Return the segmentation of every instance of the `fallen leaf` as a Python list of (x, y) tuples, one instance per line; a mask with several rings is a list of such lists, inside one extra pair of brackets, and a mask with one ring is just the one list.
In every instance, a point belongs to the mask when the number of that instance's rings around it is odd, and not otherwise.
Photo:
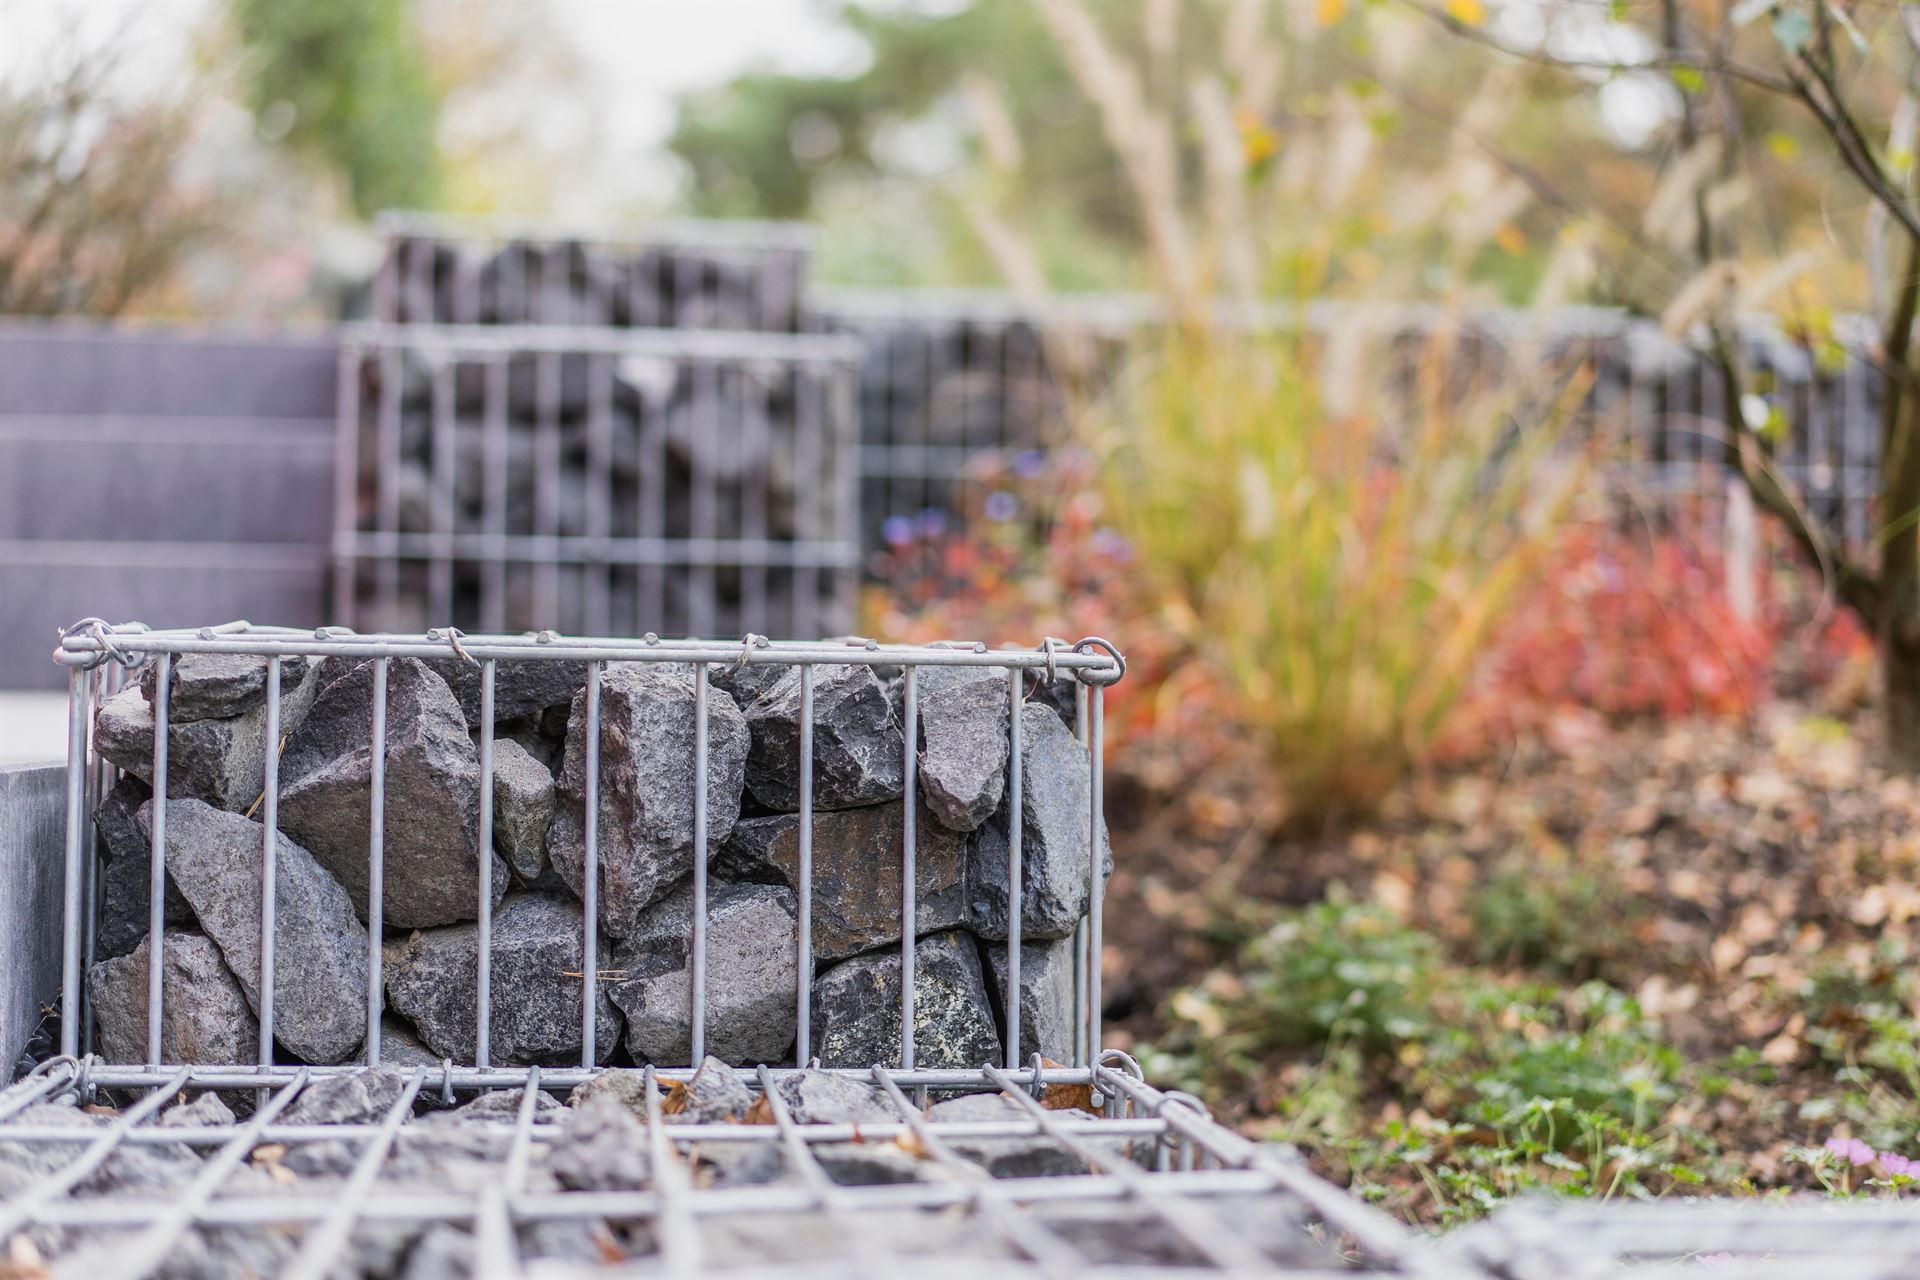
[[(1090, 1084), (1063, 1084), (1044, 1085), (1040, 1100), (1043, 1107), (1049, 1110), (1076, 1110), (1097, 1115), (1092, 1098), (1093, 1090)], [(1043, 1057), (1042, 1062), (1043, 1068), (1061, 1069), (1065, 1065)]]
[(773, 1125), (777, 1123), (771, 1103), (766, 1095), (762, 1094), (754, 1102), (745, 1113), (742, 1123), (749, 1125)]

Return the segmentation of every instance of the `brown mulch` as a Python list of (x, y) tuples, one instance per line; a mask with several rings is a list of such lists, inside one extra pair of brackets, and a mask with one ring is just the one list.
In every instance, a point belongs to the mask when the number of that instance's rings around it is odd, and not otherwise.
[(1920, 916), (1920, 786), (1874, 765), (1872, 717), (1855, 711), (1836, 719), (1799, 703), (1776, 703), (1747, 721), (1707, 720), (1615, 727), (1574, 715), (1499, 759), (1428, 774), (1401, 786), (1372, 819), (1303, 832), (1287, 828), (1268, 776), (1250, 750), (1191, 760), (1167, 743), (1133, 743), (1112, 762), (1109, 806), (1117, 862), (1107, 907), (1105, 979), (1115, 1044), (1154, 1039), (1169, 995), (1229, 958), (1232, 916), (1318, 901), (1335, 883), (1442, 937), (1463, 961), (1502, 962), (1482, 951), (1473, 904), (1495, 875), (1586, 876), (1615, 893), (1572, 980), (1598, 976), (1634, 994), (1690, 1058), (1750, 1047), (1780, 1069), (1810, 1060), (1805, 1021), (1790, 998), (1817, 967), (1840, 961), (1870, 973), (1875, 943), (1890, 937), (1912, 942)]

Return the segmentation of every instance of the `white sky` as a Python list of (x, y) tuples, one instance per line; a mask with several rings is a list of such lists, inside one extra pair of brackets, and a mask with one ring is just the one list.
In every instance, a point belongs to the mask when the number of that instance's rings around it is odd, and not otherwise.
[[(672, 101), (678, 93), (719, 83), (742, 70), (760, 66), (802, 72), (851, 70), (859, 66), (861, 48), (835, 27), (822, 0), (529, 0), (552, 15), (596, 77), (588, 94), (607, 108), (601, 122), (610, 156), (654, 171), (616, 185), (630, 189), (665, 174), (658, 147), (672, 124)], [(128, 55), (125, 76), (129, 92), (138, 93), (177, 76), (187, 57), (189, 33), (212, 12), (215, 0), (0, 0), (0, 78), (28, 74), (46, 62), (46, 50), (68, 30), (91, 42), (103, 41), (123, 31)], [(439, 6), (458, 6), (463, 0), (424, 0)]]

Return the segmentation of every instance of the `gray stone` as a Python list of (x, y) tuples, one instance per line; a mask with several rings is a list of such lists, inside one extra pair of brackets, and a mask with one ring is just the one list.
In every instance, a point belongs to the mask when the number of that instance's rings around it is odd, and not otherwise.
[[(149, 930), (151, 841), (136, 814), (152, 795), (147, 782), (128, 774), (118, 780), (95, 811), (95, 823), (104, 859), (98, 886), (99, 916), (96, 932), (95, 955), (100, 960), (129, 954)], [(170, 929), (193, 929), (193, 912), (170, 879), (165, 891), (165, 926)]]
[[(1022, 930), (1024, 939), (1053, 939), (1067, 936), (1086, 913), (1089, 901), (1089, 754), (1048, 708), (1030, 703), (1022, 708)], [(1008, 935), (1008, 815), (1004, 803), (1000, 814), (976, 832), (969, 862), (969, 925), (981, 937), (1004, 941)], [(1101, 835), (1104, 874), (1111, 875), (1111, 851), (1103, 828)]]
[[(165, 937), (162, 983), (162, 1059), (169, 1064), (250, 1064), (258, 1061), (258, 1026), (238, 981), (226, 967), (214, 942), (202, 935), (170, 932)], [(109, 1064), (144, 1063), (147, 1059), (147, 1014), (149, 943), (144, 937), (132, 953), (97, 963), (88, 973), (88, 990), (98, 1022), (98, 1051)]]
[(796, 1124), (851, 1124), (892, 1122), (900, 1118), (886, 1096), (872, 1086), (855, 1079), (823, 1071), (810, 1069), (801, 1074), (782, 1077), (775, 1086)]
[(665, 1110), (683, 1124), (712, 1124), (738, 1122), (744, 1118), (755, 1102), (755, 1095), (745, 1079), (730, 1066), (709, 1054), (689, 1079), (673, 1091)]
[[(168, 724), (168, 798), (200, 798), (220, 808), (243, 812), (252, 807), (262, 794), (265, 770), (265, 704), (236, 716)], [(153, 780), (154, 710), (135, 685), (102, 703), (95, 718), (94, 743), (101, 756), (151, 785)], [(292, 733), (307, 713), (321, 680), (322, 663), (282, 700), (282, 734)]]
[[(490, 1056), (496, 1064), (572, 1065), (578, 1062), (581, 1046), (582, 911), (578, 903), (552, 895), (516, 893), (504, 900), (492, 920)], [(413, 1023), (432, 1052), (460, 1063), (472, 1062), (477, 1022), (477, 925), (469, 923), (419, 932), (386, 948), (385, 977), (390, 1008)], [(607, 998), (605, 982), (599, 985), (596, 1018), (596, 1060), (604, 1061), (619, 1041), (621, 1015)]]
[[(1036, 1134), (1032, 1137), (950, 1137), (947, 1142), (958, 1155), (982, 1165), (994, 1178), (1068, 1176), (1088, 1173), (1087, 1164), (1064, 1145)], [(1001, 1094), (971, 1093), (937, 1103), (927, 1111), (928, 1119), (937, 1123), (988, 1123), (1029, 1120), (1031, 1115), (1015, 1101)], [(1066, 1124), (1065, 1112), (1057, 1112)]]
[(695, 1144), (691, 1150), (691, 1173), (697, 1187), (725, 1188), (772, 1185), (793, 1180), (784, 1155), (777, 1143), (755, 1141), (751, 1142), (718, 1142)]
[[(1193, 1268), (1207, 1265), (1205, 1259), (1161, 1217), (1139, 1213), (1131, 1203), (1086, 1201), (1035, 1204), (1030, 1211), (1044, 1228), (1064, 1239), (1094, 1267), (1116, 1266)], [(1271, 1195), (1223, 1194), (1207, 1197), (1214, 1218), (1233, 1224), (1243, 1242), (1266, 1257), (1277, 1275), (1341, 1272), (1346, 1264), (1333, 1244), (1315, 1229), (1298, 1201)]]
[[(268, 659), (249, 655), (197, 653), (176, 655), (171, 662), (169, 720), (178, 723), (233, 717), (265, 705)], [(311, 662), (306, 656), (282, 657), (280, 683), (283, 700), (297, 688), (307, 676)], [(157, 662), (145, 665), (139, 681), (142, 696), (151, 704), (157, 687)]]
[[(715, 882), (709, 886), (706, 927), (705, 1048), (724, 1061), (747, 1064), (779, 1062), (792, 1046), (796, 1025), (797, 935), (794, 894), (783, 887), (757, 884), (738, 885)], [(614, 953), (613, 967), (625, 976), (607, 989), (611, 999), (626, 1014), (626, 1045), (637, 1061), (673, 1066), (690, 1063), (692, 887), (689, 883), (648, 909)]]
[[(552, 660), (500, 660), (495, 664), (495, 722), (539, 714), (549, 707), (569, 704), (586, 683), (586, 663)], [(481, 699), (482, 668), (473, 662), (452, 656), (423, 660), (440, 677), (451, 691), (470, 727), (478, 728)]]
[[(383, 911), (386, 925), (415, 929), (475, 918), (478, 912), (477, 805), (479, 781), (477, 755), (458, 707), (442, 680), (417, 659), (390, 659), (387, 689)], [(348, 891), (362, 920), (367, 917), (371, 796), (371, 708), (375, 662), (357, 664), (326, 685), (285, 749), (279, 810), (281, 828), (309, 851)], [(496, 901), (508, 883), (504, 864), (495, 856), (492, 882)]]
[[(900, 941), (904, 837), (902, 802), (817, 814), (813, 823), (813, 951), (817, 961), (837, 960)], [(923, 804), (918, 811), (916, 846), (916, 933), (934, 932), (965, 922), (968, 838), (935, 823)], [(733, 879), (778, 883), (799, 890), (799, 817), (786, 814), (740, 820), (715, 865), (720, 873)]]
[[(495, 1124), (516, 1121), (522, 1101), (522, 1089), (499, 1089), (481, 1093), (470, 1101), (449, 1111), (427, 1118), (437, 1123), (483, 1122)], [(563, 1110), (562, 1105), (545, 1091), (536, 1091), (534, 1107), (536, 1117)]]
[(413, 1246), (400, 1273), (400, 1280), (463, 1280), (473, 1274), (476, 1260), (474, 1235), (444, 1222), (428, 1229)]
[[(306, 1062), (332, 1065), (352, 1056), (365, 1037), (364, 1011), (368, 976), (367, 935), (342, 887), (300, 846), (276, 832), (274, 1036), (281, 1045)], [(166, 842), (168, 875), (190, 904), (204, 932), (214, 940), (257, 1014), (260, 1006), (262, 846), (266, 828), (240, 815), (216, 809), (200, 800), (186, 799), (167, 803)], [(140, 811), (141, 826), (151, 826), (151, 802)]]
[(762, 663), (737, 666), (731, 663), (709, 664), (709, 681), (712, 686), (727, 692), (744, 712), (793, 669), (786, 664)]
[[(1054, 941), (1023, 943), (1021, 950), (1019, 1059), (1025, 1065), (1036, 1051), (1052, 1062), (1069, 1062), (1074, 1043), (1074, 943), (1071, 937)], [(1007, 980), (1007, 946), (1003, 943), (984, 945), (996, 1006), (1005, 1011)], [(1006, 1029), (1004, 1017), (1001, 1028), (1004, 1042)]]
[(161, 1128), (198, 1127), (214, 1127), (230, 1125), (235, 1122), (234, 1113), (215, 1091), (203, 1092), (190, 1102), (183, 1102), (166, 1109), (154, 1123)]
[(1005, 787), (1009, 755), (1010, 689), (1000, 680), (974, 680), (920, 697), (923, 744), (919, 761), (919, 773), (926, 804), (942, 824), (955, 831), (969, 832), (983, 824), (1000, 805)]
[[(957, 930), (921, 938), (915, 946), (914, 1042), (916, 1066), (972, 1068), (1001, 1059), (1001, 1049), (975, 943), (966, 933)], [(812, 1015), (813, 1053), (827, 1067), (899, 1066), (901, 1040), (901, 956), (896, 948), (850, 959), (824, 972), (814, 982)]]
[(621, 1068), (607, 1068), (572, 1090), (567, 1097), (567, 1106), (577, 1107), (582, 1105), (590, 1098), (601, 1096), (610, 1097), (643, 1119), (646, 1113), (645, 1092), (645, 1071), (641, 1069)]
[(532, 882), (546, 869), (546, 841), (554, 804), (554, 778), (548, 767), (516, 740), (506, 737), (493, 743), (493, 830), (495, 847), (522, 882)]
[[(904, 788), (904, 735), (880, 681), (867, 666), (822, 666), (815, 668), (813, 734), (813, 803), (816, 810), (835, 810), (875, 804), (900, 797)], [(771, 811), (791, 813), (800, 809), (799, 778), (800, 708), (802, 693), (800, 668), (792, 668), (751, 706), (745, 715), (753, 743), (747, 764), (747, 786), (757, 801)]]
[(561, 1122), (547, 1162), (548, 1171), (561, 1187), (576, 1191), (643, 1190), (649, 1183), (648, 1137), (642, 1122), (626, 1107), (608, 1095), (589, 1097), (581, 1106), (571, 1109)]
[(381, 1050), (380, 1059), (382, 1065), (411, 1068), (421, 1066), (437, 1070), (442, 1066), (443, 1059), (431, 1050), (404, 1021), (390, 1014), (383, 1014), (380, 1037)]
[[(680, 665), (617, 663), (607, 665), (602, 677), (598, 847), (601, 915), (604, 928), (617, 938), (631, 932), (645, 908), (662, 897), (694, 867), (695, 693), (691, 671)], [(729, 697), (708, 697), (707, 857), (727, 840), (739, 812), (748, 747), (746, 721)], [(584, 889), (586, 714), (584, 689), (574, 700), (548, 847), (551, 861), (576, 896)]]
[(360, 1124), (381, 1122), (397, 1101), (418, 1067), (383, 1064), (375, 1067), (321, 1077), (308, 1084), (283, 1113), (281, 1122), (290, 1125), (321, 1124)]
[(861, 1143), (814, 1143), (809, 1148), (834, 1183), (844, 1186), (894, 1185), (930, 1180), (933, 1175), (931, 1166), (898, 1144), (889, 1142)]

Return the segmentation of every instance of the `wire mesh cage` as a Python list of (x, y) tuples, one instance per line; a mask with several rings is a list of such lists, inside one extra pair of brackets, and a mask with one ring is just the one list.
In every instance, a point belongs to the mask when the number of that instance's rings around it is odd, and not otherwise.
[(374, 320), (410, 324), (554, 325), (785, 332), (799, 332), (805, 327), (804, 294), (812, 237), (798, 225), (747, 221), (659, 221), (625, 237), (571, 230), (559, 226), (409, 213), (389, 213), (378, 221), (387, 249), (373, 286), (372, 312)]
[[(86, 622), (66, 630), (58, 654), (71, 676), (61, 1051), (0, 1094), (0, 1148), (40, 1172), (0, 1191), (0, 1242), (71, 1274), (395, 1274), (404, 1249), (408, 1275), (576, 1274), (626, 1260), (664, 1274), (935, 1269), (1083, 1275), (1197, 1271), (1234, 1274), (1433, 1273), (1430, 1247), (1277, 1153), (1223, 1130), (1195, 1099), (1153, 1088), (1126, 1054), (1101, 1050), (1100, 923), (1104, 886), (1103, 693), (1126, 669), (1118, 649), (1098, 638), (1022, 651), (974, 645), (681, 641), (294, 631), (239, 623), (188, 632)], [(615, 901), (631, 889), (635, 815), (679, 792), (695, 851), (723, 842), (711, 797), (738, 787), (770, 814), (731, 821), (785, 824), (794, 837), (790, 928), (769, 930), (789, 964), (783, 991), (731, 987), (724, 860), (688, 857), (679, 1009), (685, 1042), (630, 1069), (609, 1065), (595, 1021), (661, 1015), (604, 998), (659, 950), (620, 954), (637, 930)], [(522, 740), (533, 703), (568, 710), (558, 793), (578, 792), (578, 934), (541, 975), (515, 969), (508, 920), (525, 868), (491, 859), (517, 809), (501, 786), (461, 789), (461, 747), (482, 779)], [(1002, 786), (1000, 837), (968, 850), (998, 864), (965, 895), (969, 912), (999, 890), (999, 929), (981, 924), (975, 984), (993, 991), (986, 1041), (956, 1033), (955, 967), (927, 942), (953, 928), (940, 870), (958, 821), (992, 832), (993, 798), (962, 795), (982, 757)], [(416, 1017), (394, 979), (421, 937), (464, 930), (477, 942), (430, 978), (474, 995), (465, 1041), (397, 1052), (393, 1011)], [(134, 867), (147, 877), (144, 964), (98, 958), (115, 893), (111, 793), (144, 772), (149, 795)], [(866, 881), (887, 879), (835, 831), (852, 813), (894, 822), (891, 922), (869, 921), (873, 951), (839, 959)], [(450, 794), (472, 812), (427, 815), (457, 856), (431, 872), (425, 892), (459, 879), (465, 923), (393, 930), (395, 919), (420, 919), (419, 814)], [(561, 996), (577, 1057), (503, 1043), (499, 1028), (530, 987)], [(203, 725), (221, 724), (224, 753), (257, 727), (259, 771), (221, 794), (207, 790)], [(205, 1007), (222, 984), (247, 986), (253, 1056), (207, 1029)], [(822, 981), (861, 965), (851, 1010), (880, 1036), (850, 1039)], [(752, 1024), (779, 1022), (792, 1051), (741, 1059), (742, 1006)], [(1068, 956), (1051, 1008), (1022, 966)], [(311, 1048), (343, 1004), (354, 1030), (329, 1052)], [(868, 753), (874, 710), (893, 728), (891, 761)], [(878, 777), (895, 802), (847, 808)], [(360, 875), (337, 861), (343, 819)], [(198, 919), (171, 923), (173, 887)], [(132, 981), (117, 992), (99, 976), (117, 963)], [(356, 965), (328, 944), (351, 934)]]
[(549, 623), (578, 632), (765, 633), (816, 636), (848, 629), (857, 564), (852, 373), (859, 349), (844, 340), (811, 336), (595, 329), (374, 325), (343, 333), (335, 507), (334, 615), (371, 630), (423, 630), (429, 618), (492, 632)]

